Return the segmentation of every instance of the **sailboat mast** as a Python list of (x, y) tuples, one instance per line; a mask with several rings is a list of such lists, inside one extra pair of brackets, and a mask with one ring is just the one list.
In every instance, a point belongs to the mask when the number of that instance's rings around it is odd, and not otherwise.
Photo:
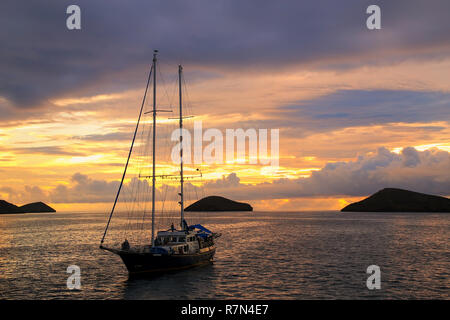
[(178, 74), (179, 78), (179, 117), (180, 139), (180, 213), (181, 219), (180, 223), (181, 229), (184, 229), (184, 188), (183, 165), (183, 137), (182, 132), (183, 128), (182, 107), (182, 67), (180, 64), (179, 66)]
[(151, 236), (152, 246), (154, 246), (155, 236), (154, 238), (155, 230), (155, 194), (156, 180), (155, 173), (156, 165), (155, 158), (156, 154), (155, 150), (156, 134), (156, 74), (157, 50), (154, 50), (153, 61), (153, 131), (152, 140), (153, 138), (152, 147), (152, 162), (153, 160), (152, 167), (152, 234)]

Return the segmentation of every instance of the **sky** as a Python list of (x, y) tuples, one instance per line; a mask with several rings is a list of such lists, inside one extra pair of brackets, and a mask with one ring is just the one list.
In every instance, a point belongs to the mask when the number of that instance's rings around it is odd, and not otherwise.
[[(450, 195), (450, 27), (449, 1), (351, 1), (241, 1), (231, 0), (149, 1), (89, 0), (65, 1), (5, 0), (0, 3), (0, 198), (20, 205), (34, 201), (43, 201), (62, 211), (110, 209), (119, 185), (140, 108), (154, 48), (158, 49), (160, 89), (158, 105), (177, 111), (176, 76), (178, 63), (184, 67), (186, 111), (202, 121), (204, 129), (279, 129), (279, 169), (234, 162), (202, 166), (203, 180), (193, 184), (207, 195), (220, 195), (251, 203), (256, 210), (336, 210), (386, 187), (395, 187), (446, 196)], [(381, 30), (370, 30), (366, 27), (367, 7), (376, 3), (381, 9)], [(81, 30), (68, 30), (66, 8), (75, 3), (81, 8)], [(151, 97), (145, 105), (146, 110), (151, 108)], [(131, 186), (131, 177), (124, 184)]]

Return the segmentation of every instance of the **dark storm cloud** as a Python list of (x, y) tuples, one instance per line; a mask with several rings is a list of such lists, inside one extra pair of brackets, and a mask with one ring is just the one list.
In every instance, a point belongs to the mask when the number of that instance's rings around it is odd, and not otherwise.
[[(239, 121), (236, 125), (245, 129), (254, 128), (280, 128), (282, 138), (298, 138), (318, 133), (332, 131), (350, 127), (381, 125), (393, 123), (415, 124), (414, 131), (439, 132), (448, 128), (444, 125), (423, 125), (427, 122), (450, 122), (450, 94), (442, 92), (398, 90), (341, 90), (311, 100), (301, 101), (290, 105), (279, 107), (275, 113), (267, 113), (267, 119), (257, 119), (247, 118)], [(390, 127), (390, 130), (406, 131), (405, 126)], [(223, 131), (229, 126), (229, 122), (217, 127)]]
[[(320, 67), (370, 63), (365, 57), (386, 52), (398, 54), (393, 56), (385, 56), (376, 62), (388, 63), (395, 59), (417, 58), (424, 49), (439, 57), (448, 53), (450, 26), (448, 15), (450, 5), (449, 1), (331, 1), (241, 1), (220, 0), (160, 1), (78, 0), (82, 13), (82, 30), (68, 31), (65, 25), (65, 10), (73, 1), (27, 0), (6, 1), (0, 3), (0, 39), (2, 47), (0, 54), (0, 94), (18, 107), (31, 107), (47, 104), (49, 99), (82, 89), (84, 93), (97, 93), (99, 83), (103, 85), (103, 92), (119, 91), (142, 82), (151, 59), (152, 49), (159, 48), (166, 62), (216, 66), (220, 68), (231, 67), (243, 67), (260, 69), (285, 66), (291, 63), (320, 63)], [(375, 2), (382, 7), (382, 31), (368, 31), (365, 25), (365, 9)]]
[[(305, 130), (320, 131), (355, 126), (362, 126), (398, 122), (412, 123), (434, 121), (450, 121), (450, 93), (386, 90), (342, 90), (320, 98), (285, 107), (284, 109), (290, 111), (290, 119), (298, 119), (297, 125), (301, 125)], [(430, 127), (429, 130), (438, 130), (443, 128)], [(295, 124), (294, 120), (291, 125)]]

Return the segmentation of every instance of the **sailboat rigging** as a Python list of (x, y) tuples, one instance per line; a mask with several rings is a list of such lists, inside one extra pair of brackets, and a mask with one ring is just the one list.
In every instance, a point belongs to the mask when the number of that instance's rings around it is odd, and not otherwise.
[[(184, 183), (186, 178), (184, 174), (183, 151), (183, 108), (182, 79), (183, 67), (178, 65), (179, 124), (180, 166), (179, 170), (180, 188), (179, 196), (180, 214), (180, 226), (178, 230), (172, 223), (169, 229), (158, 231), (155, 235), (155, 201), (156, 179), (175, 175), (156, 175), (156, 136), (157, 112), (170, 112), (170, 110), (157, 110), (156, 90), (157, 50), (154, 50), (153, 61), (148, 77), (143, 99), (126, 164), (114, 203), (100, 244), (100, 248), (120, 256), (130, 274), (149, 272), (162, 272), (170, 270), (181, 269), (208, 263), (213, 259), (216, 250), (215, 241), (220, 235), (209, 230), (200, 224), (190, 225), (185, 221), (184, 210), (185, 199), (184, 194)], [(152, 129), (152, 176), (144, 176), (139, 174), (139, 178), (151, 178), (152, 183), (151, 192), (151, 241), (141, 246), (131, 246), (126, 239), (120, 248), (116, 248), (104, 245), (104, 241), (108, 231), (124, 181), (140, 123), (151, 78), (153, 78), (153, 109), (147, 113), (152, 113), (153, 124)]]

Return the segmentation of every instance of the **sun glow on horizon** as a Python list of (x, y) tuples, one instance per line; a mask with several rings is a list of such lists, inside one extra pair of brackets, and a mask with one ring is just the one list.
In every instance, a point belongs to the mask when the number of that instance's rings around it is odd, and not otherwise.
[[(194, 183), (217, 188), (222, 185), (225, 190), (249, 190), (253, 187), (262, 189), (268, 185), (280, 186), (280, 199), (262, 199), (264, 194), (248, 193), (248, 200), (258, 209), (309, 210), (338, 209), (354, 198), (341, 195), (317, 197), (302, 196), (298, 199), (290, 188), (296, 187), (296, 183), (317, 176), (323, 168), (352, 163), (369, 154), (375, 155), (381, 146), (399, 155), (405, 147), (412, 146), (418, 151), (437, 149), (450, 153), (450, 127), (447, 119), (435, 117), (429, 120), (416, 118), (420, 105), (406, 116), (398, 116), (407, 105), (396, 108), (378, 101), (380, 97), (394, 95), (394, 104), (413, 95), (410, 104), (439, 100), (433, 106), (438, 108), (448, 101), (450, 58), (439, 60), (432, 60), (419, 64), (410, 61), (374, 66), (370, 65), (340, 70), (322, 70), (312, 66), (296, 65), (276, 71), (252, 70), (247, 71), (199, 66), (190, 71), (214, 71), (215, 76), (197, 79), (190, 84), (186, 112), (195, 115), (194, 120), (203, 120), (203, 129), (216, 128), (225, 134), (226, 129), (271, 128), (280, 129), (279, 166), (249, 165), (247, 156), (217, 164), (189, 165), (202, 171), (202, 180)], [(87, 176), (87, 180), (107, 185), (120, 180), (124, 168), (142, 100), (142, 87), (123, 88), (116, 92), (102, 92), (100, 84), (89, 88), (89, 94), (82, 90), (67, 93), (62, 97), (49, 99), (49, 106), (30, 108), (25, 112), (18, 110), (0, 126), (0, 172), (2, 179), (0, 190), (2, 197), (24, 202), (46, 196), (51, 204), (52, 199), (49, 195), (57, 188), (65, 187), (69, 190), (78, 184), (73, 177), (78, 173)], [(157, 132), (158, 137), (177, 123), (177, 119), (169, 119), (177, 113), (177, 100), (160, 94), (159, 107), (167, 106), (175, 112), (158, 116), (158, 122), (161, 126)], [(157, 155), (157, 169), (164, 174), (176, 174), (179, 169), (170, 159)], [(62, 208), (97, 208), (97, 204), (54, 204)], [(376, 104), (365, 111), (360, 111), (359, 102)], [(150, 116), (146, 115), (140, 124), (149, 127), (153, 124)], [(140, 170), (145, 173), (151, 168), (141, 163)], [(378, 106), (383, 112), (370, 115)], [(137, 174), (137, 168), (130, 166), (130, 173)], [(245, 200), (245, 195), (236, 191), (236, 195)], [(5, 98), (0, 97), (0, 103), (10, 103)], [(391, 169), (392, 174), (405, 173)], [(272, 160), (269, 155), (259, 160)], [(358, 108), (350, 106), (356, 100)], [(143, 110), (149, 111), (148, 102)], [(334, 94), (333, 99), (327, 100), (328, 96)], [(392, 112), (392, 119), (385, 115)], [(283, 188), (282, 183), (292, 184)], [(137, 140), (135, 147), (141, 147)]]

